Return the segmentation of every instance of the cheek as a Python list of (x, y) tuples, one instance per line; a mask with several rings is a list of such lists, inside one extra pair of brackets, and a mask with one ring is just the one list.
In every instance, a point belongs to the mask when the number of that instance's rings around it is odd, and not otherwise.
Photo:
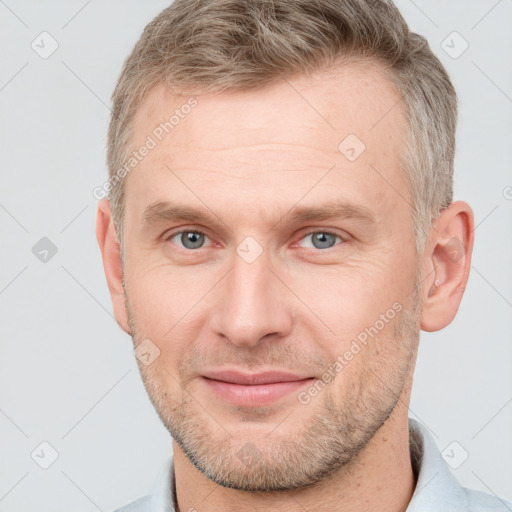
[(160, 348), (160, 363), (167, 368), (176, 368), (179, 363), (201, 333), (201, 329), (208, 317), (205, 313), (205, 296), (219, 278), (206, 268), (202, 273), (191, 267), (184, 269), (172, 268), (166, 264), (152, 267), (132, 261), (126, 264), (126, 287), (130, 311), (137, 336), (142, 339), (148, 338)]
[(326, 331), (325, 339), (331, 339), (334, 346), (341, 342), (345, 342), (379, 320), (381, 315), (389, 311), (389, 317), (394, 316), (396, 312), (392, 305), (397, 303), (403, 308), (408, 300), (407, 295), (411, 292), (414, 275), (414, 268), (405, 268), (405, 264), (399, 265), (391, 261), (375, 264), (369, 264), (332, 269), (326, 273), (324, 268), (314, 272), (290, 275), (288, 281), (296, 294), (305, 305), (302, 309), (308, 324), (318, 334), (319, 330)]
[(138, 340), (151, 340), (152, 352), (158, 355), (149, 367), (142, 367), (141, 371), (146, 377), (145, 382), (155, 386), (160, 386), (160, 392), (154, 391), (153, 395), (158, 396), (165, 391), (172, 391), (173, 395), (176, 394), (179, 378), (179, 365), (186, 352), (189, 341), (188, 337), (183, 335), (181, 318), (183, 317), (179, 294), (165, 293), (153, 282), (149, 279), (126, 281), (130, 307), (130, 313), (132, 317), (132, 335), (135, 334)]
[(204, 292), (202, 289), (205, 285), (200, 276), (189, 267), (186, 271), (166, 264), (150, 264), (141, 257), (126, 262), (125, 269), (125, 278), (127, 291), (131, 308), (137, 315), (137, 321), (140, 326), (147, 326), (161, 337), (184, 317)]

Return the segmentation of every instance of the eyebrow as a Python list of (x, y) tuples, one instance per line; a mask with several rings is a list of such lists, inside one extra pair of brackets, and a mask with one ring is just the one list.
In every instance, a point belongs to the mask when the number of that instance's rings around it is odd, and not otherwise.
[(332, 201), (317, 207), (311, 207), (303, 206), (293, 208), (288, 214), (284, 215), (283, 220), (295, 222), (319, 221), (337, 218), (352, 218), (372, 223), (377, 221), (374, 213), (365, 207), (341, 201)]
[[(302, 223), (310, 221), (318, 221), (343, 218), (343, 219), (350, 218), (370, 223), (376, 222), (376, 218), (373, 212), (365, 207), (340, 200), (328, 202), (319, 206), (310, 207), (306, 206), (298, 206), (294, 207), (280, 217), (280, 220), (274, 224), (284, 221), (294, 223)], [(196, 223), (214, 223), (219, 220), (218, 216), (207, 209), (198, 209), (188, 206), (175, 204), (167, 201), (160, 201), (149, 205), (144, 211), (142, 218), (143, 223), (146, 227), (163, 222), (169, 222), (184, 221)]]

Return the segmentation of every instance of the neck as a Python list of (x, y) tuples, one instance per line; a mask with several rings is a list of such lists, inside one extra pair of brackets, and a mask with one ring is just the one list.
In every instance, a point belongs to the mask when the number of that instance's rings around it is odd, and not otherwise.
[(313, 510), (320, 512), (348, 512), (364, 510), (368, 512), (375, 512), (385, 510), (391, 512), (405, 512), (415, 489), (415, 481), (410, 457), (407, 407), (408, 401), (402, 397), (392, 414), (371, 440), (351, 463), (315, 485), (306, 488), (283, 492), (253, 493), (225, 488), (209, 480), (192, 465), (177, 443), (173, 441), (174, 464), (176, 483), (177, 512), (199, 511), (210, 512), (221, 510), (228, 512), (240, 510), (282, 512)]

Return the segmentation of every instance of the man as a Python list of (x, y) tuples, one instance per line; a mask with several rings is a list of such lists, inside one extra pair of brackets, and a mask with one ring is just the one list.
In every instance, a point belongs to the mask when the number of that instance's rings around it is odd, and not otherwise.
[(474, 223), (471, 207), (463, 201), (451, 202), (457, 109), (455, 91), (443, 67), (420, 35), (412, 33), (391, 1), (377, 0), (177, 0), (148, 25), (127, 61), (115, 90), (108, 145), (109, 197), (98, 204), (97, 233), (116, 318), (122, 329), (132, 336), (143, 381), (160, 418), (173, 437), (173, 456), (151, 494), (120, 510), (127, 511), (458, 511), (507, 510), (508, 504), (492, 496), (462, 488), (451, 475), (426, 428), (407, 416), (420, 330), (438, 331), (454, 320), (470, 270)]

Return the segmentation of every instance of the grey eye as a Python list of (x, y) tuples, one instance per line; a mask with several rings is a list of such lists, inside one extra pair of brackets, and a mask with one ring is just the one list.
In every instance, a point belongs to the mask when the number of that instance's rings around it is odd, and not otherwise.
[(303, 240), (310, 238), (312, 243), (313, 248), (318, 249), (327, 249), (333, 247), (336, 243), (336, 239), (341, 239), (340, 237), (331, 233), (325, 232), (315, 232), (307, 235)]
[(198, 231), (183, 231), (172, 236), (171, 239), (178, 238), (182, 246), (186, 249), (192, 250), (200, 248), (204, 243), (206, 236), (205, 234)]

